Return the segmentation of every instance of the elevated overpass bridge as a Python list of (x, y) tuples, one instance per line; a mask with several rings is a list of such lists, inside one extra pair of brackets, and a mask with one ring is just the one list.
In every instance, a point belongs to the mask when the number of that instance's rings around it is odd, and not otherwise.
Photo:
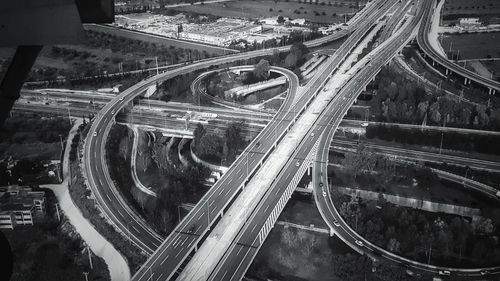
[(472, 82), (478, 86), (486, 89), (490, 95), (495, 95), (500, 89), (500, 82), (486, 78), (455, 63), (442, 56), (432, 45), (430, 41), (429, 34), (431, 32), (433, 21), (433, 16), (436, 12), (437, 0), (428, 0), (432, 2), (432, 8), (425, 11), (424, 17), (424, 21), (420, 27), (417, 38), (417, 43), (424, 54), (424, 58), (429, 59), (433, 67), (437, 67), (438, 66), (444, 71), (445, 75), (454, 75), (463, 79), (463, 85), (470, 85)]

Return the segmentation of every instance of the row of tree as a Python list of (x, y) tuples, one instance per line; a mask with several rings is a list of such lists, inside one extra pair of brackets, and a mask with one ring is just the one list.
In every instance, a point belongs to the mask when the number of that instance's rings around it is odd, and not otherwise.
[(376, 93), (368, 103), (370, 106), (370, 114), (374, 116), (376, 121), (418, 124), (425, 123), (431, 125), (474, 128), (500, 130), (500, 111), (494, 110), (490, 107), (476, 105), (463, 101), (459, 101), (449, 96), (443, 91), (439, 89), (433, 92), (426, 91), (425, 88), (413, 81), (401, 75), (394, 69), (390, 67), (384, 67), (379, 74), (376, 82), (378, 89)]
[(434, 147), (441, 147), (441, 143), (443, 149), (458, 150), (458, 151), (473, 152), (488, 154), (500, 155), (500, 147), (498, 144), (500, 140), (500, 136), (494, 135), (466, 134), (454, 132), (448, 132), (442, 133), (436, 130), (414, 129), (405, 129), (395, 125), (371, 125), (366, 128), (366, 138), (370, 139), (374, 139), (374, 138), (386, 141), (393, 141), (404, 144), (429, 146)]
[[(495, 223), (489, 218), (481, 218), (471, 221), (462, 217), (442, 214), (431, 213), (403, 207), (399, 207), (387, 202), (381, 193), (378, 200), (365, 200), (352, 196), (344, 196), (339, 210), (344, 219), (362, 236), (368, 240), (390, 251), (421, 262), (435, 264), (443, 266), (461, 266), (465, 264), (479, 266), (488, 266), (497, 265), (500, 261), (500, 245), (496, 243), (494, 237), (498, 231), (495, 227)], [(335, 196), (343, 196), (335, 191)]]

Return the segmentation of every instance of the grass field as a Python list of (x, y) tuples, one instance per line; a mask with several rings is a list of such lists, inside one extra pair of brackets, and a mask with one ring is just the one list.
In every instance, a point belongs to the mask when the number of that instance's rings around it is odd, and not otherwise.
[(500, 32), (492, 32), (488, 33), (482, 33), (451, 35), (450, 34), (442, 35), (442, 40), (441, 44), (446, 52), (449, 52), (450, 46), (455, 52), (460, 51), (459, 55), (461, 59), (479, 59), (485, 58), (489, 55), (492, 57), (500, 57), (499, 41), (500, 39)]
[(161, 36), (142, 33), (138, 32), (134, 32), (118, 28), (106, 26), (98, 25), (88, 25), (84, 27), (89, 30), (108, 33), (113, 35), (135, 40), (139, 40), (147, 42), (166, 46), (170, 47), (171, 46), (176, 48), (191, 49), (201, 51), (206, 51), (211, 54), (216, 54), (220, 55), (225, 53), (223, 49), (212, 46), (190, 42), (188, 41), (178, 40)]
[(477, 15), (496, 14), (500, 13), (500, 1), (496, 0), (476, 0), (472, 1), (468, 0), (447, 0), (443, 8), (443, 15), (454, 14), (462, 14)]
[(213, 3), (202, 5), (179, 7), (174, 9), (181, 11), (189, 11), (206, 14), (211, 14), (216, 16), (227, 17), (247, 18), (254, 19), (279, 16), (288, 17), (294, 19), (304, 18), (311, 22), (327, 24), (340, 22), (343, 21), (343, 14), (350, 14), (354, 13), (359, 9), (346, 6), (337, 6), (325, 4), (324, 5), (318, 4), (300, 3), (293, 1), (287, 2), (283, 1), (257, 0), (241, 0), (221, 3)]
[[(500, 32), (490, 32), (488, 33), (458, 34), (452, 34), (442, 35), (442, 45), (444, 50), (448, 53), (450, 52), (450, 46), (455, 53), (459, 52), (460, 59), (481, 59), (489, 57), (496, 58), (500, 58), (500, 50), (499, 46), (500, 38)], [(500, 73), (500, 60), (483, 62), (482, 62), (484, 66), (495, 73), (494, 75), (498, 77)]]

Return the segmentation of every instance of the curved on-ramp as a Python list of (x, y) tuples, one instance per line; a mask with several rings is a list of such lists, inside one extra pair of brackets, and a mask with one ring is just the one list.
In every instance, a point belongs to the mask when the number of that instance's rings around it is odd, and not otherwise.
[[(495, 267), (475, 268), (455, 268), (435, 266), (422, 263), (405, 258), (388, 251), (372, 243), (361, 236), (344, 221), (332, 201), (330, 191), (328, 184), (328, 176), (327, 171), (329, 148), (335, 132), (335, 127), (330, 123), (326, 131), (323, 133), (313, 169), (313, 182), (314, 196), (319, 212), (329, 227), (331, 234), (335, 233), (338, 237), (355, 250), (361, 254), (367, 254), (373, 259), (377, 260), (382, 259), (388, 262), (398, 265), (404, 265), (427, 272), (438, 273), (441, 271), (447, 270), (455, 274), (467, 276), (480, 276), (486, 272), (499, 272), (500, 266)], [(433, 169), (439, 176), (448, 180), (463, 184), (469, 188), (485, 193), (487, 196), (495, 198), (496, 190), (488, 186), (457, 175), (438, 170)], [(356, 244), (358, 240), (363, 242), (363, 247)], [(320, 188), (320, 182), (324, 184)]]
[(482, 76), (476, 73), (464, 68), (442, 56), (438, 51), (434, 49), (434, 48), (429, 40), (429, 34), (431, 30), (432, 26), (433, 15), (436, 9), (436, 0), (427, 0), (432, 2), (431, 10), (430, 8), (425, 12), (423, 25), (421, 25), (418, 33), (417, 40), (418, 44), (423, 51), (427, 55), (435, 62), (442, 66), (448, 70), (461, 76), (466, 79), (474, 81), (479, 84), (489, 89), (492, 94), (491, 89), (498, 91), (500, 91), (500, 82), (489, 79)]

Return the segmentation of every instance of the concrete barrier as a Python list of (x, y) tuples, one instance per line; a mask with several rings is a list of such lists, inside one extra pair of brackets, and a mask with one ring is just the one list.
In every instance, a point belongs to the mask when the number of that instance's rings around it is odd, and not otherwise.
[[(399, 206), (414, 208), (436, 213), (440, 212), (450, 214), (463, 216), (468, 217), (475, 219), (479, 218), (481, 214), (481, 210), (479, 209), (462, 206), (448, 204), (435, 202), (419, 199), (399, 196), (382, 193), (383, 197), (389, 202)], [(380, 193), (371, 191), (355, 189), (346, 187), (337, 187), (336, 188), (342, 193), (349, 195), (353, 195), (354, 194), (364, 199), (373, 200), (378, 200)]]
[(187, 167), (189, 165), (189, 161), (188, 160), (181, 152), (184, 147), (189, 140), (189, 139), (184, 138), (179, 142), (178, 149), (178, 155), (179, 159), (183, 166)]

